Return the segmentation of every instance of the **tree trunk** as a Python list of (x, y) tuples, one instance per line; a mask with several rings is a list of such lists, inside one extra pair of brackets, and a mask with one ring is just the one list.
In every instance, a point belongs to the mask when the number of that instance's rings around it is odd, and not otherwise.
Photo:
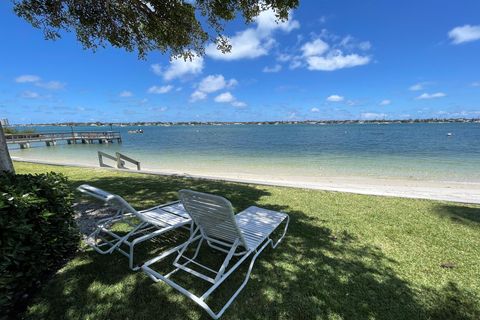
[(5, 137), (1, 123), (0, 124), (0, 173), (4, 171), (15, 173), (15, 172), (12, 161), (10, 156)]

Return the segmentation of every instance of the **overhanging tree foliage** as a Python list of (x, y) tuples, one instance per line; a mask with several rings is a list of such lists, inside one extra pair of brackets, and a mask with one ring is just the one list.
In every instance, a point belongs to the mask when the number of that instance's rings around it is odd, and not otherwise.
[(203, 54), (205, 45), (209, 40), (217, 43), (219, 50), (226, 52), (231, 48), (226, 38), (222, 36), (223, 27), (225, 22), (232, 20), (238, 15), (242, 15), (247, 23), (252, 21), (261, 12), (271, 8), (275, 13), (278, 19), (282, 21), (288, 19), (289, 10), (298, 6), (298, 0), (198, 0), (194, 1), (178, 0), (45, 0), (13, 0), (15, 13), (29, 22), (36, 28), (42, 29), (47, 39), (57, 39), (61, 37), (60, 30), (74, 31), (78, 39), (84, 47), (93, 49), (104, 46), (108, 43), (115, 47), (124, 48), (129, 51), (137, 51), (140, 58), (145, 58), (149, 51), (158, 50), (176, 56), (191, 57), (194, 53)]
[[(226, 37), (222, 35), (224, 24), (239, 15), (243, 16), (245, 22), (249, 23), (263, 11), (270, 9), (274, 11), (278, 20), (283, 21), (287, 19), (289, 10), (297, 7), (300, 0), (197, 0), (193, 1), (179, 0), (12, 0), (15, 13), (26, 20), (34, 27), (42, 30), (46, 39), (54, 40), (61, 38), (61, 31), (73, 31), (84, 48), (95, 49), (109, 44), (115, 47), (137, 52), (139, 57), (145, 59), (148, 52), (156, 50), (175, 56), (181, 56), (187, 59), (196, 54), (202, 55), (208, 42), (212, 40), (223, 53), (228, 52), (231, 48)], [(0, 171), (14, 171), (2, 131), (0, 134)]]

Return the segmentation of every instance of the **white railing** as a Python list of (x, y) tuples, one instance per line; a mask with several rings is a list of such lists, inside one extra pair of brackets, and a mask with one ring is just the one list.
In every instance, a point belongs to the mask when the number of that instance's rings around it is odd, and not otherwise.
[(139, 161), (133, 159), (125, 155), (118, 152), (115, 153), (115, 156), (113, 156), (101, 151), (98, 151), (98, 155), (99, 163), (100, 167), (108, 167), (113, 168), (113, 166), (105, 164), (103, 160), (106, 158), (115, 161), (115, 164), (117, 168), (122, 169), (128, 169), (125, 165), (125, 161), (129, 162), (135, 165), (139, 171), (141, 170), (141, 166)]

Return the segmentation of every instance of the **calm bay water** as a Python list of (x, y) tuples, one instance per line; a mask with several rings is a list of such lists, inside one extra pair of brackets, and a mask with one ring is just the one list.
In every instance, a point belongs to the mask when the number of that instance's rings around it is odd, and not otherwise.
[[(166, 170), (191, 174), (216, 173), (269, 176), (322, 178), (330, 176), (351, 177), (405, 178), (409, 179), (428, 180), (480, 182), (480, 124), (468, 123), (437, 124), (391, 124), (387, 125), (369, 124), (334, 125), (251, 125), (144, 127), (144, 134), (128, 134), (127, 131), (141, 127), (113, 127), (113, 130), (122, 132), (123, 143), (106, 145), (74, 145), (60, 144), (54, 147), (49, 147), (39, 144), (30, 149), (22, 150), (12, 146), (11, 151), (13, 157), (70, 163), (97, 164), (97, 150), (113, 153), (118, 151), (140, 161), (145, 169)], [(37, 127), (37, 131), (46, 132), (71, 131), (70, 127)], [(74, 127), (75, 131), (97, 131), (111, 130), (106, 127)]]

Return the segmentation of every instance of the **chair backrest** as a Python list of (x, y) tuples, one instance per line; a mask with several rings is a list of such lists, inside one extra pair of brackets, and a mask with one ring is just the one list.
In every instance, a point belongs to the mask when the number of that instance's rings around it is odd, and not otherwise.
[(132, 213), (137, 215), (137, 211), (126, 201), (122, 197), (110, 193), (101, 189), (91, 186), (87, 184), (83, 184), (76, 189), (85, 194), (89, 195), (105, 202), (109, 206), (115, 209), (120, 210), (125, 213)]
[(202, 231), (203, 235), (211, 239), (217, 239), (232, 244), (238, 239), (241, 245), (248, 248), (244, 238), (237, 225), (232, 205), (228, 200), (222, 197), (210, 194), (203, 193), (190, 190), (179, 190), (179, 197), (184, 207), (195, 223)]

